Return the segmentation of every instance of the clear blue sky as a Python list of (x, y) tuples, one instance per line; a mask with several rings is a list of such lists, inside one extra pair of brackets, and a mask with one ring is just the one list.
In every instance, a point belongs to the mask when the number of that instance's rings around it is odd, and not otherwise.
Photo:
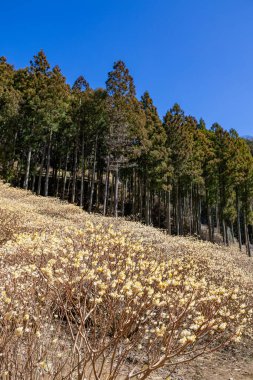
[(66, 0), (46, 0), (42, 1), (28, 0), (2, 0), (0, 11), (0, 55), (4, 55), (17, 68), (26, 66), (37, 51), (43, 48), (52, 66), (58, 63), (69, 83), (73, 83), (77, 76), (83, 74), (94, 88), (103, 86), (114, 61), (121, 59), (125, 61), (134, 79), (139, 97), (146, 89), (150, 92), (161, 116), (176, 102), (188, 113), (198, 118), (203, 117), (208, 126), (217, 121), (226, 129), (235, 128), (242, 135), (253, 134), (253, 0)]

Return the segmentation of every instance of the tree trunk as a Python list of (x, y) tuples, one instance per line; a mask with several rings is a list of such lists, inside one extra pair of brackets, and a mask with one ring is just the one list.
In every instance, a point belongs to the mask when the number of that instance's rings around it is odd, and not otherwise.
[[(62, 164), (62, 158), (60, 158), (59, 169), (58, 168), (57, 167), (56, 174), (56, 185), (55, 196), (58, 197), (59, 193), (59, 189), (60, 175)], [(59, 172), (58, 174), (58, 169), (59, 171)]]
[(74, 163), (73, 172), (72, 185), (71, 202), (72, 203), (76, 202), (75, 201), (76, 193), (76, 186), (77, 170), (78, 152), (78, 139), (76, 139), (76, 142), (74, 156)]
[(16, 153), (16, 143), (18, 135), (18, 134), (17, 130), (14, 135), (13, 144), (12, 156), (10, 162), (10, 167), (12, 171), (14, 170), (14, 166)]
[(102, 182), (102, 174), (101, 170), (97, 170), (97, 176), (96, 193), (96, 211), (99, 212), (100, 208), (100, 199), (102, 198), (100, 198)]
[(124, 216), (125, 202), (125, 184), (126, 183), (122, 182), (121, 193), (121, 214), (122, 218)]
[(26, 191), (28, 189), (29, 177), (30, 171), (31, 159), (32, 149), (30, 145), (28, 152), (27, 158), (27, 162), (25, 176), (23, 186), (23, 187)]
[(170, 189), (167, 193), (167, 205), (166, 216), (167, 222), (166, 220), (167, 227), (167, 231), (170, 236), (171, 234), (171, 192)]
[(40, 195), (41, 191), (41, 183), (43, 171), (44, 162), (45, 158), (46, 146), (46, 144), (44, 144), (42, 155), (42, 157), (40, 165), (39, 175), (37, 189), (37, 195)]
[(68, 180), (67, 195), (67, 199), (69, 202), (70, 194), (70, 189), (71, 183), (71, 179), (70, 176)]
[(201, 236), (202, 218), (201, 220), (202, 212), (202, 202), (199, 192), (199, 190), (197, 191), (198, 195), (198, 203), (197, 208), (198, 206), (197, 215), (197, 232), (198, 236)]
[(220, 234), (220, 228), (219, 213), (219, 206), (217, 202), (215, 210), (216, 214), (216, 230), (217, 234)]
[(226, 222), (225, 223), (225, 241), (227, 246), (229, 246), (229, 241), (228, 230), (228, 226)]
[(139, 179), (139, 207), (139, 220), (142, 221), (143, 219), (143, 200), (144, 196), (143, 193), (145, 190), (143, 188), (143, 184), (141, 179), (139, 175)]
[(34, 173), (33, 172), (32, 179), (32, 183), (31, 190), (34, 194), (35, 186), (36, 174)]
[(132, 179), (132, 183), (130, 184), (132, 184), (131, 188), (132, 192), (132, 213), (135, 221), (136, 219), (136, 206), (137, 202), (136, 195), (136, 171), (134, 167), (133, 172)]
[(242, 250), (242, 238), (241, 233), (240, 216), (240, 206), (238, 192), (236, 195), (237, 200), (236, 198), (237, 208), (237, 223), (238, 237), (239, 249)]
[(189, 231), (190, 235), (192, 235), (193, 227), (193, 186), (191, 181), (190, 192), (190, 210), (189, 227)]
[(84, 133), (82, 133), (82, 137), (81, 154), (81, 181), (80, 198), (80, 207), (83, 208), (84, 192), (84, 186), (85, 168), (84, 150)]
[(251, 251), (249, 238), (248, 227), (248, 226), (246, 214), (244, 211), (244, 223), (245, 233), (245, 237), (246, 253), (247, 253), (250, 258), (251, 256)]
[(211, 226), (212, 238), (212, 242), (216, 241), (215, 240), (215, 222), (213, 213), (213, 209), (211, 209)]
[(231, 231), (232, 243), (234, 244), (235, 243), (234, 234), (234, 225), (232, 221), (231, 223)]
[(65, 165), (63, 177), (63, 182), (62, 193), (62, 197), (61, 197), (64, 201), (65, 197), (66, 185), (67, 176), (67, 172), (68, 158), (68, 153), (69, 155), (68, 151), (66, 155)]
[(175, 207), (176, 217), (176, 234), (179, 235), (180, 235), (180, 210), (179, 193), (179, 180), (176, 186), (176, 203)]
[[(112, 172), (111, 175), (111, 182), (110, 195), (110, 199), (109, 214), (112, 215), (113, 215), (114, 207), (114, 198), (115, 192), (114, 194), (115, 184), (115, 177)], [(110, 177), (109, 180), (110, 182)]]
[(226, 228), (226, 224), (224, 219), (222, 219), (222, 225), (223, 237), (223, 241), (224, 245), (227, 245), (227, 239)]
[(148, 180), (146, 178), (145, 185), (145, 224), (148, 225), (150, 224), (150, 220), (149, 216), (150, 212), (149, 210), (150, 208), (150, 192)]
[(51, 153), (52, 135), (52, 130), (50, 130), (49, 140), (48, 144), (47, 157), (46, 174), (45, 179), (44, 196), (48, 196), (49, 177), (50, 171), (50, 163)]
[(162, 227), (161, 226), (161, 191), (159, 191), (158, 194), (158, 228)]
[(91, 180), (90, 198), (88, 211), (90, 214), (92, 210), (93, 198), (94, 190), (95, 174), (96, 166), (97, 148), (98, 135), (97, 133), (96, 137), (94, 149), (93, 164)]
[(109, 184), (109, 173), (110, 159), (108, 154), (107, 159), (106, 175), (105, 184), (104, 198), (103, 211), (103, 215), (106, 215), (107, 211), (108, 194)]
[(208, 225), (208, 229), (209, 241), (212, 241), (212, 228), (211, 213), (211, 209), (209, 205), (207, 207), (207, 215)]
[(114, 205), (114, 215), (117, 219), (118, 215), (118, 201), (119, 185), (119, 169), (118, 164), (117, 162), (117, 166), (115, 174), (115, 188)]

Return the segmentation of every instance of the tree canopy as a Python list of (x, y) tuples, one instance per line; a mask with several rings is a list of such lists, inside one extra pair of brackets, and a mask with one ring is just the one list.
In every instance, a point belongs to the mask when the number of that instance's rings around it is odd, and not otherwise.
[(185, 235), (189, 234), (215, 241), (219, 238), (227, 245), (237, 240), (241, 248), (244, 243), (247, 252), (250, 256), (253, 236), (253, 142), (240, 137), (235, 130), (226, 131), (217, 122), (208, 129), (203, 119), (197, 120), (194, 116), (185, 114), (179, 104), (174, 104), (161, 119), (148, 90), (138, 100), (133, 79), (124, 61), (116, 61), (108, 75), (104, 88), (92, 89), (84, 75), (79, 75), (72, 87), (67, 84), (59, 66), (51, 67), (44, 52), (40, 51), (33, 58), (28, 67), (16, 70), (4, 57), (0, 57), (0, 173), (2, 178), (14, 185), (29, 189), (38, 194), (55, 196), (76, 204), (90, 212), (94, 211), (107, 215), (122, 216), (161, 228), (171, 234)]

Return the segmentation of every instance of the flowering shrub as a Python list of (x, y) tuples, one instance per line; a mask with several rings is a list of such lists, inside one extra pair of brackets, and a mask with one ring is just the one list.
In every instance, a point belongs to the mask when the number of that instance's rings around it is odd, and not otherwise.
[(129, 228), (115, 230), (115, 226), (90, 218), (80, 226), (71, 222), (73, 216), (65, 223), (58, 219), (58, 209), (66, 207), (52, 203), (51, 213), (55, 218), (48, 217), (44, 223), (40, 215), (30, 211), (34, 224), (27, 223), (25, 232), (18, 233), (0, 248), (0, 276), (3, 280), (0, 285), (0, 372), (3, 379), (103, 379), (132, 378), (145, 379), (163, 365), (173, 366), (214, 350), (232, 341), (238, 341), (250, 324), (251, 312), (251, 302), (246, 288), (241, 287), (234, 279), (224, 278), (223, 285), (218, 276), (208, 269), (206, 261), (199, 256), (180, 254), (178, 258), (172, 258), (154, 243), (138, 241)]
[(19, 228), (21, 224), (19, 216), (15, 211), (6, 210), (0, 207), (1, 222), (0, 235), (0, 246), (12, 238), (15, 233)]
[(203, 278), (196, 280), (197, 266), (192, 260), (187, 263), (180, 260), (167, 260), (151, 247), (146, 247), (132, 239), (131, 234), (125, 233), (117, 233), (111, 228), (106, 229), (101, 225), (95, 226), (88, 222), (85, 229), (66, 228), (53, 234), (39, 233), (17, 235), (14, 242), (10, 242), (2, 249), (1, 262), (1, 275), (7, 279), (1, 287), (0, 310), (2, 317), (1, 332), (2, 362), (1, 366), (4, 371), (23, 373), (27, 371), (35, 377), (44, 373), (54, 378), (61, 375), (70, 378), (78, 373), (78, 378), (99, 378), (103, 377), (117, 378), (123, 366), (127, 363), (132, 362), (126, 377), (131, 378), (138, 375), (140, 379), (147, 377), (151, 372), (166, 364), (173, 364), (189, 360), (203, 352), (214, 349), (230, 340), (239, 338), (248, 320), (248, 307), (238, 289), (218, 287)]

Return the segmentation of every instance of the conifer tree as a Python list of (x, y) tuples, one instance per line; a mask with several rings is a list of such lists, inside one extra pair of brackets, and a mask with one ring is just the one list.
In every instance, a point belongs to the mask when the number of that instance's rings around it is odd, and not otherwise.
[[(143, 147), (141, 155), (138, 161), (139, 170), (144, 188), (145, 210), (145, 224), (151, 224), (151, 215), (150, 192), (160, 193), (162, 190), (166, 190), (170, 191), (168, 186), (172, 175), (171, 170), (169, 153), (170, 152), (166, 144), (166, 133), (157, 112), (157, 110), (148, 92), (146, 90), (141, 99), (142, 108), (145, 112), (145, 134), (142, 143)], [(162, 200), (158, 199), (159, 206)]]
[[(107, 173), (112, 171), (114, 174), (114, 211), (114, 215), (118, 216), (118, 207), (119, 187), (120, 169), (129, 165), (129, 161), (134, 155), (139, 154), (139, 150), (135, 147), (140, 145), (141, 137), (143, 130), (145, 118), (139, 103), (135, 97), (135, 87), (132, 78), (123, 61), (119, 61), (114, 64), (113, 69), (108, 75), (106, 83), (106, 88), (109, 96), (108, 100), (109, 132), (107, 140), (107, 147), (108, 151), (107, 158)], [(108, 191), (106, 190), (104, 212), (106, 209)], [(107, 175), (107, 179), (106, 188), (108, 190), (109, 176)]]
[(16, 145), (18, 130), (18, 123), (17, 121), (19, 113), (21, 97), (20, 92), (16, 90), (14, 82), (15, 75), (15, 71), (13, 66), (7, 63), (6, 57), (0, 57), (0, 157), (3, 167), (3, 175), (9, 180), (11, 180), (13, 173), (13, 166), (16, 155)]
[(121, 215), (166, 229), (167, 233), (196, 235), (214, 242), (222, 238), (225, 245), (233, 243), (237, 240), (240, 248), (246, 247), (246, 252), (250, 257), (253, 231), (253, 141), (240, 138), (235, 130), (226, 131), (217, 122), (208, 130), (203, 119), (197, 120), (192, 116), (186, 115), (177, 103), (166, 114), (162, 123), (148, 91), (144, 93), (140, 101), (136, 97), (134, 81), (123, 61), (116, 62), (106, 81), (106, 89), (93, 90), (82, 76), (78, 77), (71, 90), (57, 65), (51, 69), (44, 52), (40, 51), (26, 68), (15, 70), (4, 57), (0, 59), (0, 174), (5, 180), (44, 195), (54, 195), (78, 204), (90, 212), (95, 210), (104, 214)]

